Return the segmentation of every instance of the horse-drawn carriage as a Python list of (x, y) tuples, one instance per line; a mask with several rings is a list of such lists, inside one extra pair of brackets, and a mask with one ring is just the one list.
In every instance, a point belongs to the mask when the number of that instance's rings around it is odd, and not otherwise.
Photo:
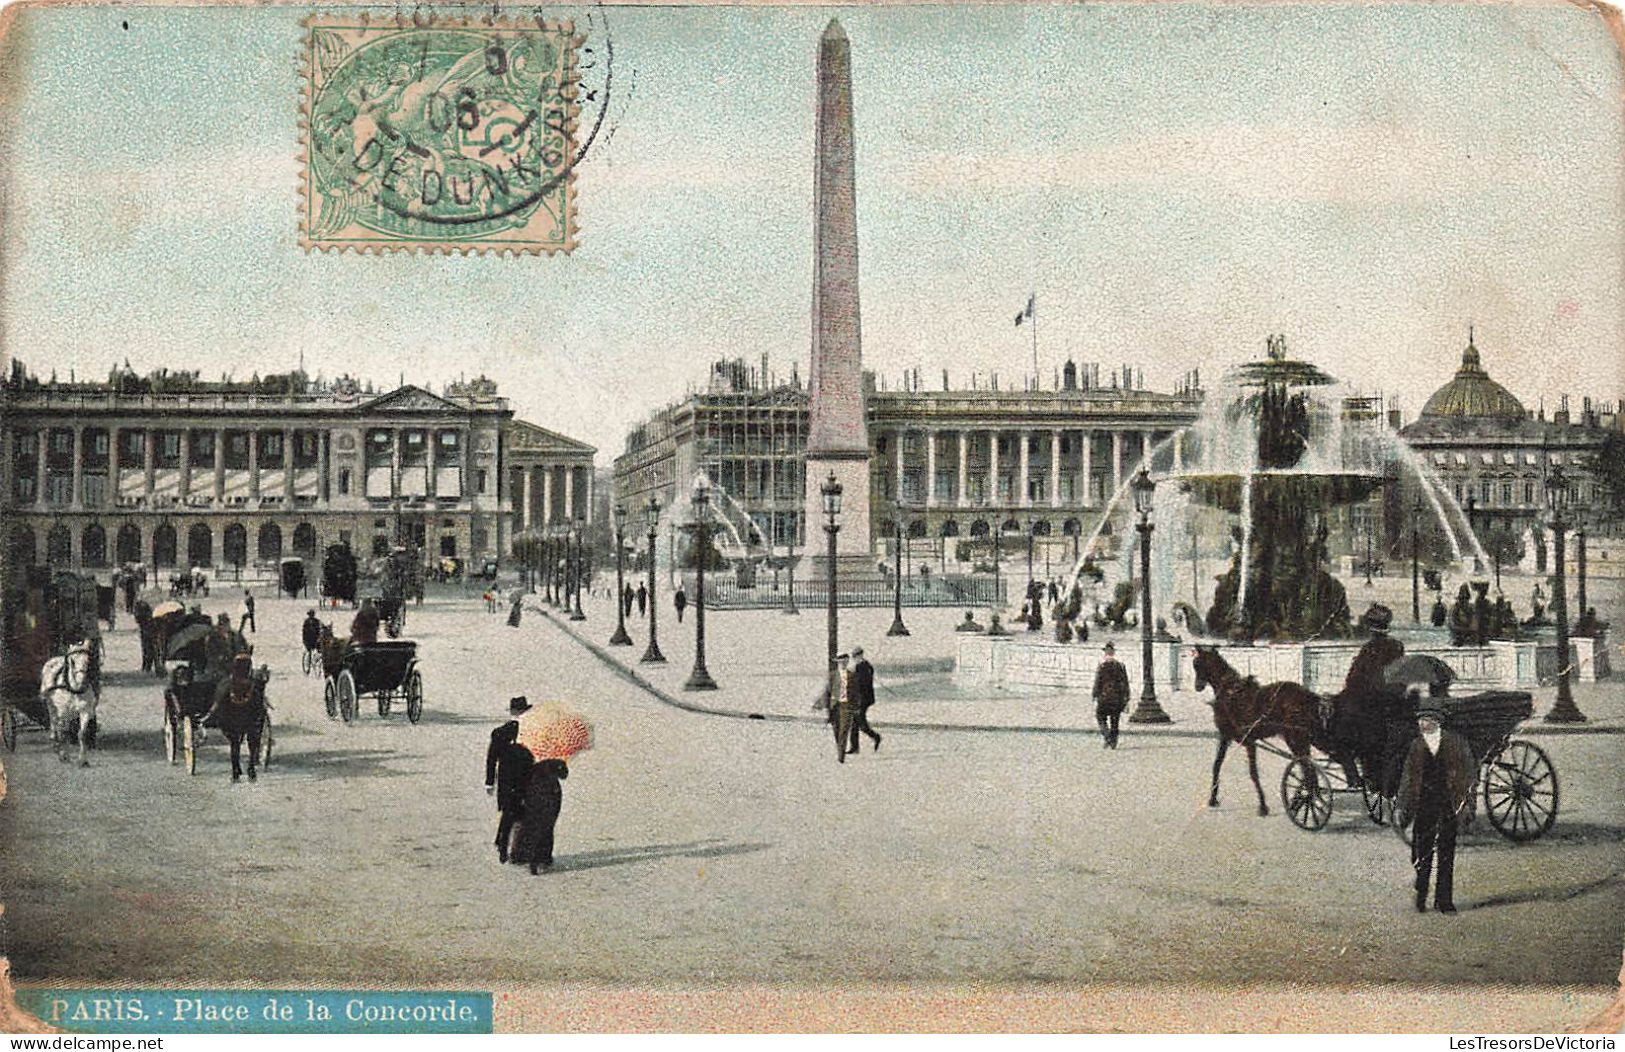
[[(1527, 692), (1493, 691), (1470, 696), (1439, 698), (1446, 713), (1441, 725), (1465, 737), (1479, 767), (1474, 793), (1481, 792), (1485, 815), (1494, 829), (1507, 839), (1521, 842), (1539, 838), (1553, 827), (1559, 810), (1558, 776), (1546, 752), (1532, 742), (1512, 736), (1519, 725), (1533, 715), (1532, 697)], [(1315, 753), (1307, 762), (1265, 742), (1263, 747), (1291, 761), (1282, 777), (1281, 796), (1292, 822), (1305, 830), (1319, 830), (1328, 824), (1337, 795), (1359, 794), (1368, 817), (1377, 824), (1394, 825), (1394, 798), (1398, 789), (1400, 756), (1395, 753), (1409, 743), (1403, 718), (1388, 738), (1393, 745), (1385, 752), (1381, 772), (1368, 772), (1358, 785), (1351, 785), (1344, 772)], [(1408, 838), (1408, 829), (1395, 829)]]
[(322, 568), (321, 595), (333, 601), (355, 602), (358, 571), (357, 560), (348, 545), (338, 544), (326, 548)]
[[(76, 696), (100, 697), (102, 650), (99, 620), (103, 609), (96, 579), (63, 571), (52, 574), (44, 567), (29, 567), (7, 577), (0, 612), (4, 621), (4, 656), (0, 663), (0, 744), (14, 752), (23, 718), (43, 728), (50, 728), (51, 718), (43, 675), (48, 667), (61, 668), (67, 677), (61, 688)], [(78, 738), (77, 717), (71, 725), (60, 728), (60, 733)], [(76, 648), (83, 656), (52, 666), (53, 660), (69, 657)]]
[[(176, 661), (163, 696), (164, 744), (166, 760), (172, 765), (183, 761), (189, 775), (195, 774), (198, 750), (206, 738), (204, 721), (213, 706), (226, 673), (217, 664), (211, 668), (207, 659), (206, 637), (211, 628), (206, 623), (187, 627), (171, 643), (167, 656)], [(245, 726), (242, 731), (249, 739), (260, 743), (259, 762), (266, 767), (270, 767), (274, 740), (266, 688), (270, 677), (268, 668), (262, 665), (250, 673), (251, 692), (244, 720), (253, 726)]]
[(351, 722), (359, 715), (361, 698), (369, 694), (376, 695), (378, 716), (383, 717), (390, 715), (395, 699), (404, 700), (408, 720), (415, 725), (422, 716), (423, 690), (421, 673), (417, 667), (415, 642), (393, 640), (373, 643), (344, 643), (330, 646), (324, 656), (324, 701), (329, 717)]

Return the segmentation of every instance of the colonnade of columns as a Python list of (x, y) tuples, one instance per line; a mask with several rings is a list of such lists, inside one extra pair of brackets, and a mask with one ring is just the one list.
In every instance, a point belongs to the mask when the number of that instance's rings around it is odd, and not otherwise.
[(511, 469), (520, 475), (515, 505), (519, 530), (540, 528), (559, 523), (573, 523), (579, 518), (585, 522), (592, 522), (593, 490), (593, 473), (589, 464), (568, 465), (521, 466)]
[[(1121, 488), (1127, 476), (1159, 449), (1154, 430), (1087, 428), (970, 428), (922, 427), (891, 430), (896, 498), (904, 497), (909, 462), (905, 455), (905, 437), (916, 433), (925, 435), (923, 501), (918, 490), (909, 495), (911, 503), (922, 503), (927, 507), (971, 507), (996, 505), (1064, 507), (1069, 506), (1095, 507), (1098, 503), (1094, 485), (1093, 449), (1097, 435), (1110, 434), (1111, 452), (1108, 497)], [(1009, 493), (999, 493), (1001, 474), (1000, 436), (1015, 438), (1017, 446), (1017, 465)], [(1035, 492), (1033, 453), (1035, 440), (1047, 437), (1048, 453), (1044, 492)], [(1173, 471), (1183, 470), (1183, 432), (1176, 430), (1169, 441)], [(941, 455), (956, 456), (956, 477), (939, 486), (939, 459)], [(978, 436), (985, 436), (987, 455), (984, 470), (972, 470), (972, 448)], [(1140, 460), (1133, 464), (1125, 463), (1125, 434), (1139, 435)], [(1063, 468), (1075, 466), (1071, 496), (1062, 491)], [(1071, 464), (1063, 464), (1063, 435), (1078, 440), (1068, 456)], [(984, 480), (983, 492), (973, 498), (972, 479)], [(946, 436), (957, 436), (957, 440), (940, 449)]]

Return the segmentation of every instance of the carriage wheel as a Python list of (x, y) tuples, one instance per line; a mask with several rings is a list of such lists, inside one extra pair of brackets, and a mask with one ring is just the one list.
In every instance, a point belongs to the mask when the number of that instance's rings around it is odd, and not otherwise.
[(416, 724), (422, 716), (423, 695), (421, 673), (414, 667), (407, 678), (406, 687), (406, 693), (407, 715), (410, 722)]
[(0, 705), (0, 740), (9, 752), (15, 752), (17, 736), (17, 719), (14, 709), (9, 705)]
[(315, 651), (305, 649), (302, 659), (302, 670), (304, 674), (309, 675), (313, 670), (315, 666)]
[(1368, 816), (1374, 824), (1381, 826), (1389, 823), (1391, 819), (1391, 803), (1379, 793), (1373, 790), (1370, 785), (1363, 782), (1361, 792)]
[(377, 708), (379, 717), (386, 717), (390, 715), (392, 706), (393, 696), (392, 692), (385, 690), (377, 694)]
[(195, 775), (197, 755), (197, 729), (195, 720), (183, 715), (180, 719), (181, 728), (182, 750), (188, 775)]
[(358, 698), (354, 676), (349, 668), (341, 670), (336, 678), (336, 691), (339, 710), (342, 720), (347, 723), (352, 722), (358, 714)]
[(164, 714), (164, 747), (166, 760), (172, 767), (176, 762), (179, 742), (177, 741), (179, 736), (174, 713), (166, 702)]
[(1294, 758), (1283, 774), (1281, 789), (1282, 800), (1292, 822), (1302, 829), (1313, 831), (1323, 828), (1330, 819), (1333, 801), (1329, 780), (1311, 763), (1307, 763), (1300, 758)]
[(1495, 829), (1508, 839), (1520, 842), (1534, 840), (1550, 830), (1556, 820), (1559, 804), (1559, 787), (1557, 775), (1548, 757), (1540, 747), (1527, 741), (1513, 740), (1486, 759), (1482, 767), (1483, 795), (1486, 813)]
[(261, 729), (262, 749), (260, 762), (262, 766), (268, 770), (271, 765), (274, 742), (274, 737), (271, 718), (267, 711), (262, 717)]
[(330, 720), (335, 720), (339, 718), (337, 699), (337, 688), (333, 677), (326, 677), (324, 683), (324, 701), (326, 713)]

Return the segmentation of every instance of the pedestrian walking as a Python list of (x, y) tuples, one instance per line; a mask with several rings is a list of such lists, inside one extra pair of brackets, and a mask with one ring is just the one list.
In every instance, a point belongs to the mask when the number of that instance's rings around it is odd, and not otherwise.
[[(623, 616), (630, 617), (636, 598), (636, 594), (630, 583), (626, 583), (623, 587), (620, 599), (622, 607)], [(640, 583), (640, 590), (643, 586)]]
[(648, 592), (645, 583), (640, 583), (637, 588), (635, 595), (638, 614), (641, 617), (645, 616), (648, 599)]
[(483, 594), (483, 598), (486, 605), (487, 614), (495, 614), (497, 611), (496, 596), (492, 589), (487, 588)]
[(856, 735), (855, 726), (857, 711), (856, 699), (852, 691), (850, 655), (844, 652), (837, 655), (837, 666), (833, 674), (829, 690), (829, 716), (834, 732), (837, 749), (838, 762), (845, 763), (849, 743)]
[(488, 795), (495, 795), (500, 816), (495, 841), (500, 862), (508, 862), (514, 829), (523, 816), (525, 791), (534, 761), (529, 749), (517, 742), (519, 728), (518, 717), (531, 708), (525, 695), (510, 698), (509, 709), (510, 719), (492, 732), (485, 763), (485, 784)]
[(568, 767), (564, 760), (548, 758), (538, 761), (533, 765), (527, 777), (515, 856), (516, 861), (529, 864), (531, 875), (553, 866), (556, 824), (562, 805), (562, 780), (568, 777)]
[(1438, 870), (1433, 881), (1435, 908), (1442, 913), (1456, 913), (1453, 901), (1453, 869), (1458, 823), (1470, 816), (1477, 768), (1469, 743), (1463, 736), (1442, 726), (1444, 712), (1442, 700), (1431, 697), (1418, 702), (1418, 735), (1408, 744), (1395, 805), (1396, 820), (1402, 828), (1414, 822), (1411, 853), (1414, 872), (1415, 909), (1420, 913), (1426, 910), (1429, 884), (1435, 862)]
[(250, 590), (245, 588), (241, 608), (241, 615), (238, 628), (239, 633), (246, 631), (257, 632), (257, 627), (255, 623), (255, 600)]
[(153, 622), (151, 606), (143, 599), (133, 603), (132, 613), (138, 628), (141, 650), (141, 671), (146, 672), (154, 670), (156, 642), (155, 638), (156, 628)]
[(677, 618), (680, 624), (683, 620), (683, 615), (688, 603), (686, 593), (682, 587), (678, 586), (674, 594), (673, 600)]
[(521, 624), (523, 591), (516, 589), (513, 596), (507, 621), (508, 627), (517, 627)]
[(1108, 641), (1103, 648), (1102, 658), (1097, 668), (1092, 694), (1096, 704), (1096, 717), (1102, 735), (1104, 748), (1115, 749), (1118, 741), (1120, 717), (1127, 706), (1130, 690), (1126, 669), (1115, 657), (1114, 643)]
[(865, 658), (863, 647), (852, 648), (853, 663), (851, 677), (851, 690), (857, 706), (849, 741), (848, 753), (859, 752), (859, 733), (866, 735), (873, 741), (873, 750), (878, 751), (882, 738), (869, 724), (867, 713), (875, 702), (873, 665)]
[(135, 573), (125, 570), (122, 581), (124, 593), (126, 612), (133, 614), (136, 606), (137, 583)]

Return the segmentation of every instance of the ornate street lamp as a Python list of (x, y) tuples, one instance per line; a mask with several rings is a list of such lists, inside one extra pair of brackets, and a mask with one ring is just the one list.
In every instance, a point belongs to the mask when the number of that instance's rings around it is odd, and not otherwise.
[[(826, 674), (827, 690), (834, 692), (838, 644), (837, 559), (837, 535), (840, 528), (838, 519), (841, 512), (843, 488), (832, 471), (820, 489), (826, 521), (824, 528), (827, 536), (827, 651)], [(832, 692), (829, 696), (830, 705), (835, 703), (836, 695)]]
[(659, 501), (652, 493), (644, 509), (647, 528), (648, 548), (647, 586), (649, 607), (649, 642), (639, 663), (650, 664), (663, 664), (667, 661), (658, 647), (657, 636), (657, 605), (655, 587), (657, 530), (660, 513)]
[(709, 482), (703, 473), (695, 480), (691, 500), (695, 518), (696, 557), (695, 634), (696, 644), (694, 666), (688, 679), (684, 684), (684, 689), (693, 691), (717, 689), (717, 684), (708, 672), (705, 661), (705, 568), (710, 552), (710, 542), (708, 530), (709, 496)]
[(904, 533), (900, 506), (894, 524), (894, 619), (886, 633), (887, 637), (909, 636), (910, 632), (905, 626), (901, 616), (902, 562), (902, 549)]
[(627, 632), (625, 624), (625, 606), (623, 599), (625, 585), (624, 578), (624, 562), (625, 548), (624, 521), (625, 511), (623, 506), (616, 504), (613, 509), (614, 519), (614, 534), (616, 549), (616, 588), (613, 597), (617, 613), (617, 627), (608, 644), (612, 646), (632, 646), (632, 640)]
[(586, 617), (581, 604), (581, 591), (585, 568), (584, 552), (585, 528), (584, 520), (578, 518), (576, 523), (572, 528), (575, 544), (575, 557), (572, 576), (572, 595), (566, 595), (566, 606), (570, 605), (573, 597), (573, 609), (568, 620), (575, 621), (585, 621)]
[(1552, 467), (1545, 484), (1547, 503), (1550, 512), (1555, 568), (1553, 580), (1552, 599), (1557, 625), (1558, 672), (1556, 703), (1543, 719), (1547, 722), (1562, 723), (1584, 722), (1586, 718), (1575, 705), (1570, 688), (1569, 624), (1566, 597), (1565, 534), (1569, 524), (1564, 516), (1569, 496), (1568, 481), (1560, 465)]
[(1170, 723), (1171, 719), (1158, 703), (1154, 683), (1152, 633), (1152, 610), (1150, 568), (1151, 536), (1155, 526), (1150, 522), (1155, 486), (1147, 468), (1142, 466), (1129, 485), (1135, 509), (1139, 517), (1137, 527), (1141, 541), (1141, 626), (1143, 690), (1138, 703), (1129, 717), (1129, 723)]
[(1413, 505), (1411, 538), (1412, 542), (1412, 582), (1413, 604), (1413, 622), (1421, 624), (1420, 601), (1419, 549), (1419, 525), (1422, 506), (1419, 497)]

